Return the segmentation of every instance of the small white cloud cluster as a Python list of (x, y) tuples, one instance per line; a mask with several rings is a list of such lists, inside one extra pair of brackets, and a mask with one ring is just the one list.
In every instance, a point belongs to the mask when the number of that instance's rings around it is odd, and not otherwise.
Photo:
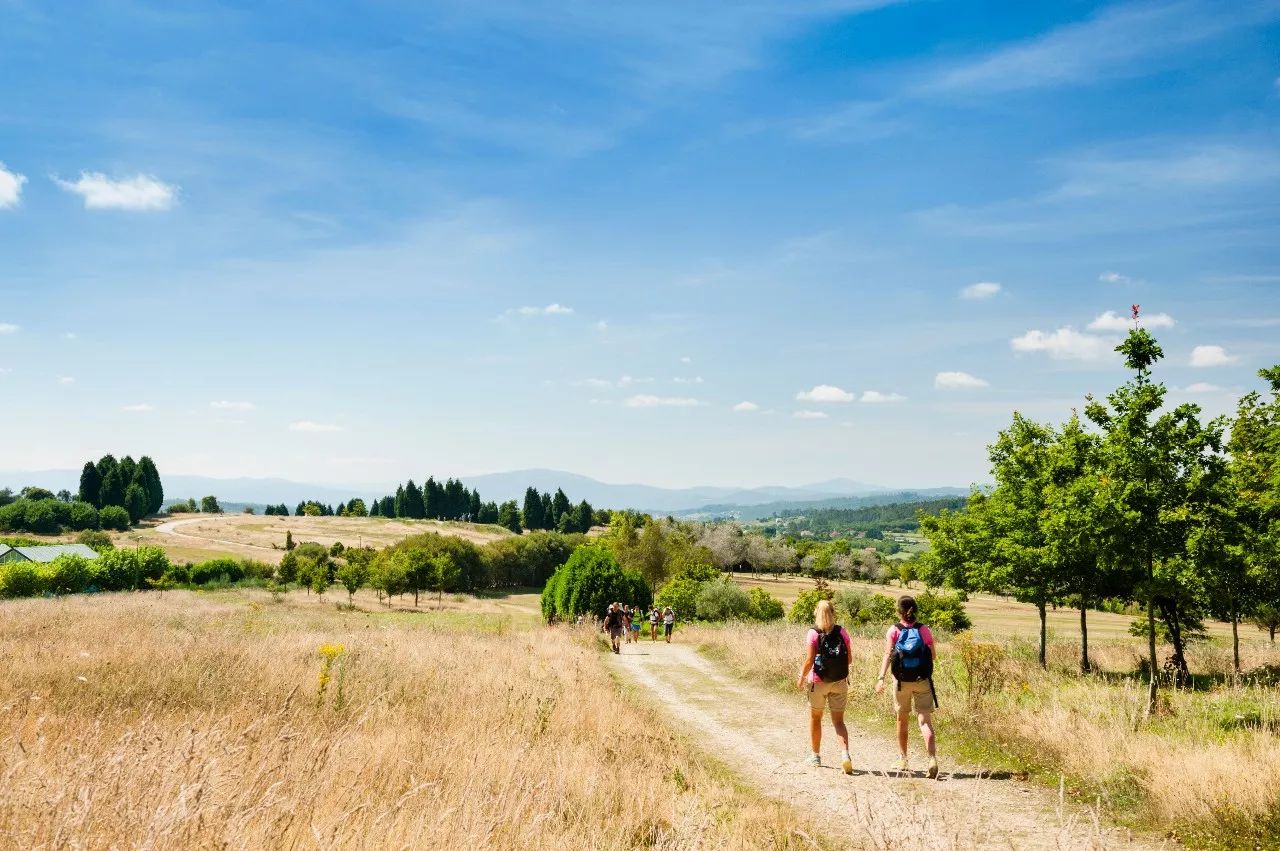
[(1114, 271), (1108, 271), (1099, 274), (1099, 281), (1107, 283), (1127, 283), (1132, 280), (1130, 277)]
[(891, 392), (887, 393), (876, 390), (866, 390), (859, 394), (848, 391), (836, 386), (824, 384), (820, 384), (807, 391), (802, 391), (796, 395), (796, 400), (819, 403), (848, 403), (856, 401), (864, 403), (881, 403), (903, 401), (907, 398), (897, 393)]
[(1115, 346), (1114, 342), (1104, 337), (1077, 331), (1070, 326), (1064, 326), (1052, 332), (1045, 332), (1038, 329), (1030, 330), (1024, 334), (1011, 340), (1011, 346), (1015, 351), (1024, 353), (1043, 352), (1056, 360), (1100, 361), (1110, 356)]
[(990, 299), (1002, 291), (1002, 287), (1000, 283), (983, 281), (975, 283), (962, 289), (960, 293), (961, 298), (972, 300), (981, 300)]
[(243, 411), (252, 410), (254, 407), (253, 403), (245, 401), (220, 400), (209, 403), (211, 408), (219, 410), (228, 410)]
[(972, 389), (989, 387), (989, 382), (963, 371), (943, 371), (936, 374), (934, 382), (935, 388), (942, 389)]
[(0, 162), (0, 209), (16, 207), (20, 202), (23, 187), (28, 180), (24, 175), (8, 170), (3, 162)]
[(733, 406), (733, 410), (736, 412), (754, 412), (759, 410), (759, 405), (750, 401), (742, 401)]
[[(1125, 333), (1135, 326), (1132, 318), (1122, 316), (1114, 311), (1108, 310), (1096, 317), (1087, 327), (1090, 331)], [(1140, 326), (1151, 329), (1175, 327), (1176, 322), (1168, 313), (1155, 313), (1140, 317)]]
[(639, 394), (627, 398), (623, 403), (626, 407), (635, 408), (670, 407), (694, 407), (701, 406), (702, 402), (694, 398), (680, 397), (660, 397), (655, 395)]
[(0, 323), (0, 335), (14, 334), (20, 330), (20, 326), (10, 323)]
[(1193, 348), (1190, 358), (1190, 366), (1197, 368), (1209, 368), (1227, 366), (1238, 362), (1239, 357), (1231, 355), (1220, 345), (1198, 345)]
[(537, 317), (542, 316), (558, 316), (571, 315), (575, 313), (574, 308), (555, 303), (543, 307), (531, 306), (523, 306), (507, 310), (504, 315), (511, 316)]
[(134, 211), (166, 210), (172, 207), (177, 197), (178, 187), (163, 182), (151, 176), (140, 174), (126, 179), (113, 179), (100, 172), (83, 172), (76, 181), (68, 181), (53, 177), (55, 183), (64, 190), (80, 196), (86, 209), (114, 209)]

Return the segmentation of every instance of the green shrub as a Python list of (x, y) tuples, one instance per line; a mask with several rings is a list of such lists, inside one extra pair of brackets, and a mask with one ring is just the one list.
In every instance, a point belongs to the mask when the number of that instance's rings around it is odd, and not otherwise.
[(102, 528), (119, 531), (127, 531), (130, 525), (129, 513), (121, 506), (106, 506), (99, 511), (99, 520)]
[(833, 600), (839, 621), (845, 626), (886, 625), (892, 623), (896, 617), (896, 604), (893, 599), (881, 594), (872, 594), (852, 589), (845, 589), (838, 593)]
[(972, 622), (965, 611), (963, 603), (956, 596), (926, 592), (915, 596), (917, 607), (917, 617), (919, 621), (933, 628), (951, 632), (959, 632), (967, 630), (972, 627)]
[(699, 619), (718, 621), (733, 619), (745, 619), (749, 617), (752, 609), (752, 601), (748, 593), (737, 584), (728, 579), (719, 579), (715, 581), (703, 583), (696, 599), (696, 614)]
[(662, 609), (668, 607), (672, 608), (678, 619), (691, 619), (695, 617), (697, 612), (697, 601), (702, 589), (703, 583), (687, 578), (670, 580), (660, 589), (654, 600), (656, 606)]
[(109, 536), (104, 532), (94, 529), (80, 532), (76, 538), (76, 542), (87, 546), (99, 553), (115, 548)]
[(100, 554), (97, 563), (99, 578), (103, 590), (121, 590), (137, 588), (141, 580), (136, 551), (128, 549), (113, 549)]
[(83, 592), (92, 586), (95, 587), (99, 579), (99, 572), (95, 562), (78, 555), (61, 555), (47, 565), (42, 566), (48, 591), (57, 594), (66, 594)]
[(188, 580), (191, 584), (204, 585), (213, 582), (235, 582), (244, 578), (244, 570), (240, 561), (232, 558), (218, 558), (191, 565), (188, 571)]
[(98, 510), (92, 504), (78, 500), (71, 503), (68, 510), (68, 524), (72, 530), (95, 530), (99, 528), (100, 523)]
[(44, 573), (36, 564), (29, 562), (14, 562), (0, 565), (0, 597), (9, 598), (16, 598), (40, 596), (48, 591), (48, 584)]
[(803, 590), (788, 613), (788, 618), (792, 623), (803, 624), (813, 624), (814, 612), (819, 601), (824, 599), (831, 600), (834, 593), (827, 589), (814, 589)]
[(761, 587), (751, 588), (748, 594), (751, 604), (751, 609), (748, 616), (753, 620), (762, 621), (769, 621), (782, 619), (785, 615), (785, 610), (781, 601), (771, 595)]

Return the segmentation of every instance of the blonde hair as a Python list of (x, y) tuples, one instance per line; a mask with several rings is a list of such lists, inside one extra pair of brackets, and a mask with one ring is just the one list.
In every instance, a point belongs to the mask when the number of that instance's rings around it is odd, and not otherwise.
[(834, 609), (830, 601), (824, 599), (819, 601), (815, 609), (814, 615), (815, 625), (822, 634), (828, 632), (835, 626), (835, 616)]

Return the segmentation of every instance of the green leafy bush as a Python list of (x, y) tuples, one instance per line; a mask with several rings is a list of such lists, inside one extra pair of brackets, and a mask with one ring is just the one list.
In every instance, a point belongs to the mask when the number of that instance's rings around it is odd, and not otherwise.
[(781, 601), (771, 595), (761, 587), (751, 588), (748, 594), (751, 604), (751, 609), (748, 616), (753, 620), (762, 621), (769, 621), (782, 619), (785, 615), (785, 610)]
[(95, 562), (79, 555), (61, 555), (47, 565), (42, 566), (48, 591), (57, 594), (68, 594), (82, 592), (95, 585), (99, 577), (99, 571)]
[(130, 520), (128, 512), (120, 506), (110, 505), (99, 510), (99, 520), (102, 528), (119, 531), (127, 531), (130, 525)]
[(704, 584), (691, 579), (683, 578), (670, 581), (663, 585), (655, 597), (654, 602), (659, 609), (672, 608), (678, 619), (691, 619), (696, 616), (698, 598)]
[(652, 599), (647, 585), (638, 573), (621, 569), (611, 550), (601, 545), (583, 545), (576, 549), (565, 564), (553, 575), (543, 592), (542, 603), (544, 618), (549, 620), (553, 617), (568, 619), (584, 613), (602, 616), (609, 604), (615, 601), (633, 605), (647, 606)]
[(950, 632), (960, 632), (972, 628), (972, 622), (966, 612), (962, 601), (955, 596), (930, 592), (926, 592), (915, 596), (917, 607), (917, 617), (919, 621), (933, 628)]
[(245, 574), (241, 561), (231, 558), (218, 558), (191, 565), (188, 571), (188, 582), (199, 585), (203, 585), (212, 582), (236, 582), (244, 578)]
[(824, 599), (831, 600), (834, 593), (827, 589), (814, 589), (803, 590), (789, 611), (788, 618), (792, 623), (803, 624), (812, 624), (814, 616), (814, 612), (819, 601)]
[(34, 597), (44, 594), (48, 589), (46, 578), (38, 565), (30, 562), (13, 562), (0, 565), (0, 597), (9, 598)]
[(718, 621), (733, 619), (746, 619), (751, 615), (752, 601), (748, 593), (734, 582), (724, 579), (703, 583), (696, 600), (696, 614), (699, 619)]
[(896, 602), (891, 598), (881, 594), (872, 594), (852, 589), (845, 589), (838, 593), (833, 600), (838, 618), (842, 624), (847, 626), (884, 625), (892, 623), (896, 618)]
[(94, 529), (90, 529), (82, 532), (76, 536), (76, 542), (87, 546), (100, 553), (115, 548), (109, 536), (104, 532)]

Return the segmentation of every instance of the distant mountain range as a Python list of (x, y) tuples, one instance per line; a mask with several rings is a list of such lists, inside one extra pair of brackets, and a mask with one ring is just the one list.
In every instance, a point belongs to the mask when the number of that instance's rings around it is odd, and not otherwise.
[[(966, 488), (937, 488), (908, 491), (841, 478), (796, 487), (770, 486), (751, 488), (715, 487), (665, 488), (641, 484), (610, 484), (577, 474), (540, 468), (461, 477), (467, 486), (478, 489), (485, 500), (522, 499), (526, 488), (532, 486), (544, 492), (562, 488), (574, 502), (585, 499), (596, 507), (629, 508), (662, 514), (730, 513), (736, 508), (752, 508), (752, 514), (764, 517), (797, 503), (837, 503), (856, 497), (892, 497), (909, 492), (913, 497), (968, 493)], [(345, 502), (357, 496), (367, 500), (394, 492), (396, 484), (341, 486), (302, 483), (278, 478), (220, 478), (162, 473), (166, 500), (215, 494), (223, 502), (261, 505), (283, 503), (291, 508), (300, 501), (314, 499), (329, 503)], [(17, 490), (32, 484), (55, 491), (65, 488), (73, 492), (78, 488), (79, 470), (44, 470), (40, 471), (0, 471), (0, 486)]]

